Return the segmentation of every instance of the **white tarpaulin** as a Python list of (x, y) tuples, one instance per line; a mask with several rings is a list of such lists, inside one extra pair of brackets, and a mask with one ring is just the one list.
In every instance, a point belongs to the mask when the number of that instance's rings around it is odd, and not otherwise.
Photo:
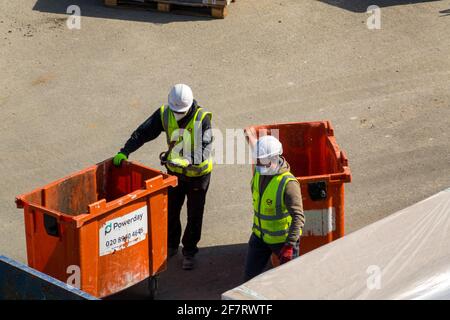
[(389, 216), (329, 244), (315, 250), (279, 267), (271, 270), (223, 294), (223, 299), (429, 299), (450, 299), (450, 188), (429, 198)]

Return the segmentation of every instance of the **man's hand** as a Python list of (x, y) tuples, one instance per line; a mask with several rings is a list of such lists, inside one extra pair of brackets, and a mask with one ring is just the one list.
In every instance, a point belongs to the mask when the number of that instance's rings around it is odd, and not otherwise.
[(287, 262), (293, 260), (294, 248), (293, 246), (289, 244), (285, 244), (282, 248), (279, 255), (280, 264), (283, 264)]
[(120, 152), (114, 157), (113, 162), (114, 166), (118, 167), (120, 166), (122, 161), (124, 160), (128, 160), (127, 156), (124, 154)]
[(177, 159), (173, 159), (169, 161), (168, 160), (168, 164), (170, 164), (170, 165), (182, 168), (185, 168), (190, 165), (189, 161), (187, 159), (183, 158), (175, 158)]

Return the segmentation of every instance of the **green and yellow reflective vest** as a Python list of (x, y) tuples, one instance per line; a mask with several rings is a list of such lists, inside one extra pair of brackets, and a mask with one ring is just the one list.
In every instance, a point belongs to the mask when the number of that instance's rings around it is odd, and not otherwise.
[(195, 163), (183, 168), (176, 166), (170, 165), (170, 161), (179, 158), (183, 158), (183, 155), (193, 154), (197, 148), (202, 148), (202, 121), (207, 115), (212, 120), (212, 114), (203, 110), (202, 108), (198, 108), (184, 129), (180, 129), (173, 113), (168, 106), (163, 105), (160, 109), (161, 118), (164, 129), (166, 133), (166, 137), (170, 152), (167, 158), (168, 162), (166, 166), (168, 170), (190, 177), (197, 177), (205, 175), (211, 172), (213, 167), (213, 162), (211, 156), (200, 163)]
[(253, 233), (268, 244), (276, 244), (286, 242), (292, 218), (285, 205), (284, 199), (285, 189), (288, 181), (298, 181), (290, 172), (274, 175), (264, 190), (260, 190), (260, 173), (255, 171), (252, 181), (253, 207), (254, 208)]

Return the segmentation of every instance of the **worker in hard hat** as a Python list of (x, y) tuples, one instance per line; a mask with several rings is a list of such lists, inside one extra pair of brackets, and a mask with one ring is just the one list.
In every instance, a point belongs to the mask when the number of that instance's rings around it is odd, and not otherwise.
[(173, 256), (177, 254), (182, 232), (180, 214), (184, 201), (187, 196), (187, 224), (181, 241), (183, 246), (182, 251), (184, 257), (182, 267), (186, 270), (193, 269), (195, 264), (194, 257), (198, 251), (197, 245), (201, 238), (202, 224), (206, 195), (208, 190), (212, 168), (211, 147), (212, 143), (211, 122), (212, 115), (199, 106), (193, 96), (191, 88), (184, 84), (177, 84), (170, 91), (168, 98), (168, 105), (164, 105), (158, 109), (134, 131), (125, 145), (113, 159), (114, 165), (119, 166), (123, 160), (127, 160), (130, 154), (140, 148), (143, 144), (156, 138), (164, 131), (167, 139), (167, 151), (160, 155), (161, 162), (167, 169), (168, 173), (178, 177), (178, 187), (168, 189), (168, 257)]
[(257, 140), (253, 153), (253, 158), (256, 163), (253, 178), (251, 184), (254, 210), (252, 234), (250, 238), (245, 269), (245, 281), (249, 280), (263, 272), (272, 254), (277, 255), (282, 265), (298, 256), (300, 239), (305, 221), (300, 185), (290, 171), (290, 166), (282, 155), (282, 146), (279, 140), (272, 136), (264, 136)]

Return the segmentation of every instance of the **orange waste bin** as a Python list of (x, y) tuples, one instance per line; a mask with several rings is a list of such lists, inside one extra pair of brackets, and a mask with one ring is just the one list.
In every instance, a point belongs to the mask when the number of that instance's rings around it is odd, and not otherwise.
[[(253, 147), (260, 136), (273, 135), (279, 139), (283, 146), (283, 155), (291, 166), (291, 171), (300, 183), (302, 194), (304, 211), (306, 220), (301, 239), (300, 254), (303, 254), (343, 236), (344, 236), (344, 183), (351, 182), (351, 175), (346, 156), (336, 143), (332, 126), (327, 120), (318, 122), (290, 123), (256, 126), (252, 126), (245, 129), (246, 136), (251, 147)], [(273, 263), (277, 264), (277, 259), (272, 259)]]
[(146, 279), (152, 279), (166, 268), (167, 252), (167, 217), (168, 187), (177, 185), (177, 178), (133, 162), (123, 162), (120, 168), (114, 167), (109, 158), (105, 161), (16, 198), (17, 208), (24, 208), (27, 254), (29, 266), (65, 282), (78, 286), (84, 291), (97, 297), (106, 297)]

